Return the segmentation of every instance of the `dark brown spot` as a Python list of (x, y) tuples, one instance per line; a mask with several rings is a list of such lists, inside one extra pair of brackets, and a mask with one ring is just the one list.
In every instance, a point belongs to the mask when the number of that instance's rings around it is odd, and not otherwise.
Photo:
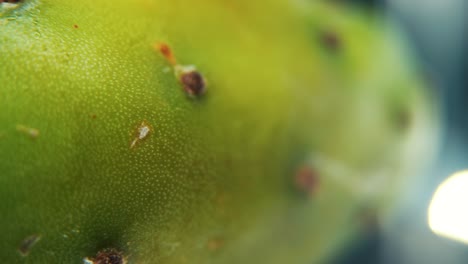
[(184, 88), (185, 92), (191, 96), (198, 96), (202, 95), (205, 91), (206, 89), (206, 85), (205, 81), (203, 77), (199, 72), (195, 71), (189, 71), (191, 72), (182, 73), (181, 77), (180, 75), (180, 80)]
[(165, 43), (156, 43), (154, 47), (167, 59), (170, 64), (174, 65), (178, 64), (177, 63), (176, 59), (170, 47)]
[(318, 173), (312, 168), (308, 165), (304, 165), (298, 169), (295, 175), (294, 182), (297, 189), (302, 192), (308, 195), (313, 195), (317, 192), (319, 184), (319, 180)]
[(329, 50), (334, 52), (338, 51), (341, 47), (342, 45), (341, 40), (335, 32), (329, 31), (323, 31), (320, 35), (320, 39), (323, 45)]
[(120, 252), (114, 249), (105, 249), (103, 250), (98, 252), (98, 253), (95, 258), (91, 260), (93, 264), (123, 264), (127, 263), (126, 259), (123, 255), (122, 252)]
[(364, 235), (372, 235), (376, 234), (379, 230), (380, 226), (377, 210), (371, 207), (362, 207), (358, 212), (358, 219), (360, 227)]
[(33, 235), (26, 237), (21, 243), (21, 244), (18, 249), (18, 250), (22, 256), (27, 256), (34, 245), (40, 240), (41, 236), (39, 235)]
[(0, 0), (0, 3), (17, 3), (21, 2), (21, 0)]
[(91, 117), (92, 119), (96, 119), (97, 117), (97, 115), (96, 114), (92, 114)]
[(395, 121), (397, 126), (399, 130), (405, 130), (410, 127), (412, 120), (411, 113), (405, 110), (401, 110), (396, 113)]
[(76, 29), (78, 29), (80, 27), (76, 24), (75, 24), (72, 26)]
[(224, 243), (224, 239), (223, 239), (220, 237), (216, 237), (211, 239), (210, 239), (207, 244), (208, 249), (211, 251), (216, 251), (223, 247)]

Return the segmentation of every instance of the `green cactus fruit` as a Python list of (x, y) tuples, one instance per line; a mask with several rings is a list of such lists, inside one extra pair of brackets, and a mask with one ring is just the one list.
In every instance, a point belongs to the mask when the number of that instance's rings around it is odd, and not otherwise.
[(433, 104), (396, 30), (381, 18), (332, 4), (285, 1), (157, 0), (107, 1), (23, 0), (19, 1), (0, 1), (0, 257), (2, 263), (271, 263), (313, 263), (324, 259), (361, 233), (360, 210), (366, 206), (384, 214), (389, 211), (402, 181), (433, 147), (419, 144), (434, 135)]

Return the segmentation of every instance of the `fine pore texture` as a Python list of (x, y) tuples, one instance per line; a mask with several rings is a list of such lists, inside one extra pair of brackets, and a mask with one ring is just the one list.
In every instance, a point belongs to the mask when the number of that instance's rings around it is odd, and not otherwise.
[(412, 175), (418, 164), (430, 156), (433, 147), (425, 143), (434, 135), (432, 103), (420, 73), (396, 29), (376, 12), (372, 14), (337, 3), (323, 3), (319, 1), (253, 0), (226, 1), (222, 0), (119, 0), (111, 1), (26, 0), (0, 2), (0, 254), (2, 263), (71, 263), (254, 264), (315, 263), (323, 260), (359, 236), (362, 219), (355, 216), (365, 207), (373, 208), (384, 219), (405, 177)]

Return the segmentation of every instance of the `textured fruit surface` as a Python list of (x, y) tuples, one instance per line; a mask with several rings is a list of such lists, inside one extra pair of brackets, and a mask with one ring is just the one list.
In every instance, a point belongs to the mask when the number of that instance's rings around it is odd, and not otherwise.
[[(377, 17), (347, 10), (344, 6), (288, 1), (156, 0), (108, 1), (23, 0), (18, 3), (0, 3), (0, 254), (2, 263), (82, 263), (108, 258), (104, 252), (118, 252), (130, 263), (306, 263), (322, 260), (359, 232), (359, 210), (366, 205), (384, 211), (397, 192), (401, 179), (409, 174), (420, 158), (415, 156), (432, 148), (416, 144), (431, 137), (431, 103), (399, 37), (391, 27)], [(180, 65), (195, 65), (198, 76), (181, 77), (176, 71)], [(161, 53), (161, 42), (172, 50), (173, 60)]]

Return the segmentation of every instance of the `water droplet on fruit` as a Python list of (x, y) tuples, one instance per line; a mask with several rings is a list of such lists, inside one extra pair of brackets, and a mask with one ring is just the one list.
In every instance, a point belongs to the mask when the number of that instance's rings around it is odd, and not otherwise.
[(20, 246), (19, 246), (18, 250), (21, 255), (25, 257), (26, 256), (29, 254), (32, 248), (41, 238), (41, 236), (36, 234), (27, 237), (22, 241)]

